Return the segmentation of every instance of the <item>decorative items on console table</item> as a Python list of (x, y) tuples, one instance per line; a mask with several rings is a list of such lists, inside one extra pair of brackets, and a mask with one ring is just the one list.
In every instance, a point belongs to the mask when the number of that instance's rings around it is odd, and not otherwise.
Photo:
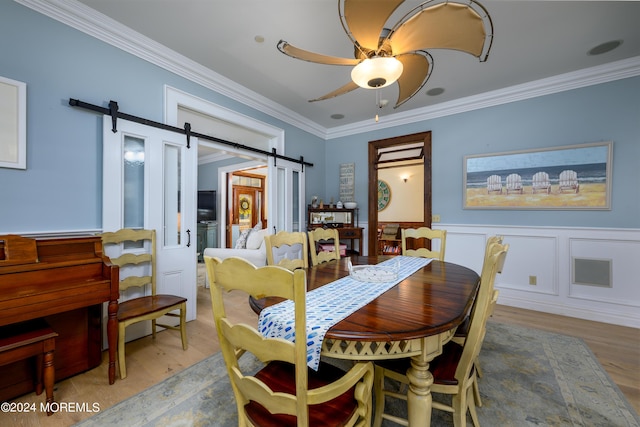
[[(358, 207), (350, 208), (330, 208), (322, 207), (314, 208), (311, 204), (308, 207), (308, 215), (307, 226), (308, 230), (312, 230), (317, 227), (334, 228), (338, 229), (340, 240), (349, 240), (351, 243), (350, 250), (355, 252), (355, 240), (358, 240), (358, 248), (357, 253), (362, 255), (363, 249), (363, 242), (362, 240), (363, 228), (359, 227), (358, 218)], [(349, 206), (357, 206), (353, 201)]]

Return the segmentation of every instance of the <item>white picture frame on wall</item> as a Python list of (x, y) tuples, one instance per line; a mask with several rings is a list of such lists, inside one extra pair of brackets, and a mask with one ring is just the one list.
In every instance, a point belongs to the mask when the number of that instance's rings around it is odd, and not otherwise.
[(26, 169), (26, 83), (21, 82), (0, 76), (0, 167), (20, 169)]

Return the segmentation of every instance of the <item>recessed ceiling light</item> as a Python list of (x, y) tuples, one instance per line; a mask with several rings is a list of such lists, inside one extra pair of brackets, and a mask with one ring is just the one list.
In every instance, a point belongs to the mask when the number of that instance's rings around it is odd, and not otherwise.
[(333, 119), (340, 120), (338, 119), (343, 119), (345, 117), (344, 114), (332, 114), (330, 117)]
[(427, 91), (426, 94), (430, 96), (434, 96), (441, 95), (445, 90), (445, 89), (440, 87), (438, 88), (433, 88)]
[(260, 35), (256, 35), (254, 38), (255, 42), (259, 43), (263, 43), (265, 41), (264, 37)]
[(590, 56), (603, 54), (611, 51), (615, 49), (621, 45), (623, 41), (621, 40), (616, 40), (603, 43), (594, 47), (586, 53)]

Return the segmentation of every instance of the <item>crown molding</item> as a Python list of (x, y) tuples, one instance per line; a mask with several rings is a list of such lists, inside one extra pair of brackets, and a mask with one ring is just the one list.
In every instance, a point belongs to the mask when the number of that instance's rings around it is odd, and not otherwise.
[(293, 111), (262, 96), (144, 36), (75, 0), (13, 0), (18, 3), (153, 64), (238, 102), (326, 140), (408, 124), (532, 98), (640, 75), (640, 56), (610, 63), (481, 94), (400, 113), (381, 116), (379, 122), (369, 120), (337, 127), (325, 128)]
[(326, 134), (326, 129), (295, 112), (282, 106), (259, 94), (246, 88), (219, 74), (129, 28), (75, 0), (13, 0), (20, 4), (124, 51), (238, 102), (324, 139)]
[(640, 75), (640, 56), (635, 57), (535, 81), (530, 82), (451, 101), (412, 110), (408, 112), (380, 116), (378, 124), (371, 120), (362, 121), (357, 123), (328, 129), (326, 140), (413, 123), (509, 103), (561, 92), (636, 76)]

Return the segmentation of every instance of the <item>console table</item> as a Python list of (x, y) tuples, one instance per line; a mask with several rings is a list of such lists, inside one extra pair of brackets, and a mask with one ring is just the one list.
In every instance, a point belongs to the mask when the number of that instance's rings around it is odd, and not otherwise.
[(340, 240), (349, 240), (351, 243), (351, 251), (355, 251), (355, 240), (358, 240), (358, 255), (363, 255), (363, 228), (358, 226), (358, 208), (349, 209), (345, 208), (328, 207), (316, 208), (308, 205), (308, 217), (307, 226), (309, 230), (319, 227), (334, 228), (338, 230)]

